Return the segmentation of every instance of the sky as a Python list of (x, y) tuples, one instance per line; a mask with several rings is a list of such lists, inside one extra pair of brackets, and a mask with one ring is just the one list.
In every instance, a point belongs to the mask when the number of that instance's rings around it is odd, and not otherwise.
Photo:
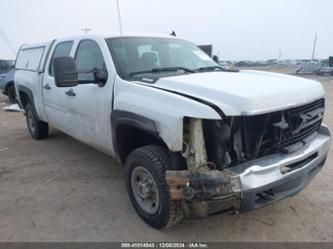
[[(254, 60), (277, 59), (281, 50), (281, 59), (304, 59), (311, 58), (314, 36), (317, 32), (316, 58), (328, 58), (329, 55), (333, 55), (333, 29), (331, 25), (333, 21), (333, 0), (327, 0), (167, 0), (119, 0), (123, 32), (169, 34), (173, 29), (181, 37), (192, 41), (197, 44), (214, 44), (214, 54), (218, 54), (221, 60)], [(90, 28), (92, 33), (100, 33), (104, 34), (119, 32), (119, 25), (115, 0), (0, 0), (0, 58), (13, 59), (20, 45), (24, 43), (33, 43), (45, 41), (60, 37), (83, 34), (82, 28)], [(7, 45), (4, 35), (11, 45)]]

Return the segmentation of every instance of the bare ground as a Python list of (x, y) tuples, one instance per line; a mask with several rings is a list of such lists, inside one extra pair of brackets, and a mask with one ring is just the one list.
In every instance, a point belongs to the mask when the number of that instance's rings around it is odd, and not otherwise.
[[(308, 187), (295, 197), (286, 199), (275, 204), (247, 213), (236, 216), (225, 214), (198, 220), (188, 220), (171, 229), (163, 231), (154, 230), (145, 224), (137, 215), (131, 205), (126, 192), (122, 166), (110, 157), (74, 140), (68, 136), (54, 130), (48, 139), (41, 141), (35, 141), (30, 138), (26, 129), (25, 118), (22, 113), (11, 113), (2, 111), (7, 98), (1, 94), (0, 99), (0, 241), (164, 241), (333, 241), (333, 154), (331, 149), (328, 160), (324, 168)], [(322, 82), (327, 92), (327, 102), (326, 122), (333, 131), (333, 77), (311, 77)]]

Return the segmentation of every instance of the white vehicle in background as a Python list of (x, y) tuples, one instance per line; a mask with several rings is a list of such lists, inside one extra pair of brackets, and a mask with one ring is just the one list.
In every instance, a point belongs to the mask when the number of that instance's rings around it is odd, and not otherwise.
[(324, 112), (324, 90), (320, 83), (298, 77), (255, 71), (227, 72), (192, 43), (175, 37), (125, 36), (103, 37), (95, 34), (61, 39), (39, 44), (22, 46), (16, 61), (15, 86), (19, 101), (25, 111), (29, 132), (34, 139), (42, 139), (48, 136), (50, 125), (79, 140), (116, 158), (125, 165), (127, 189), (133, 206), (145, 222), (158, 229), (173, 225), (185, 217), (201, 217), (233, 209), (247, 211), (261, 207), (295, 194), (304, 188), (322, 168), (329, 150), (330, 136), (328, 128), (322, 124)]

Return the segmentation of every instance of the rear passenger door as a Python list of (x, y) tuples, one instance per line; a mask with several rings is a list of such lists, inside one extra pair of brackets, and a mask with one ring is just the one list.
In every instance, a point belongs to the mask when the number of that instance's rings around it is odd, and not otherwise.
[(69, 87), (58, 87), (55, 83), (53, 62), (54, 58), (64, 56), (70, 56), (73, 47), (74, 41), (62, 41), (55, 44), (54, 47), (51, 58), (49, 59), (48, 66), (45, 70), (43, 82), (43, 88), (44, 104), (45, 110), (48, 120), (48, 122), (56, 128), (66, 133), (70, 134), (72, 129), (70, 123), (68, 123), (70, 118), (70, 114), (67, 107), (68, 105), (68, 95), (65, 93), (69, 91)]

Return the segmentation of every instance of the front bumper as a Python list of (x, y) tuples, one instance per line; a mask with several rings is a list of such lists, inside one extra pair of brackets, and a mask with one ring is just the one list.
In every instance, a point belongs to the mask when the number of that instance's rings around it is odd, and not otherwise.
[(286, 197), (294, 195), (303, 189), (321, 169), (325, 162), (329, 148), (330, 142), (330, 132), (326, 126), (322, 126), (319, 131), (317, 136), (312, 141), (296, 152), (288, 154), (277, 154), (259, 159), (243, 164), (228, 169), (228, 174), (231, 182), (231, 186), (234, 193), (242, 193), (241, 211), (246, 211), (266, 205), (282, 199)]
[[(167, 171), (167, 181), (170, 187), (170, 193), (174, 199), (189, 199), (181, 195), (185, 193), (186, 187), (193, 186), (193, 202), (205, 203), (208, 210), (213, 203), (213, 211), (206, 211), (207, 214), (220, 211), (218, 207), (218, 203), (224, 204), (220, 207), (226, 208), (225, 202), (231, 199), (231, 205), (234, 205), (235, 199), (239, 199), (239, 206), (231, 206), (228, 208), (235, 208), (241, 211), (247, 211), (267, 205), (287, 197), (294, 195), (303, 189), (314, 177), (320, 170), (324, 164), (329, 150), (330, 140), (330, 133), (327, 127), (323, 125), (313, 140), (295, 152), (288, 154), (281, 153), (268, 156), (229, 168), (222, 171), (213, 170), (203, 177), (198, 175), (187, 175), (184, 170), (182, 176), (174, 172)], [(186, 184), (185, 189), (180, 186)]]

